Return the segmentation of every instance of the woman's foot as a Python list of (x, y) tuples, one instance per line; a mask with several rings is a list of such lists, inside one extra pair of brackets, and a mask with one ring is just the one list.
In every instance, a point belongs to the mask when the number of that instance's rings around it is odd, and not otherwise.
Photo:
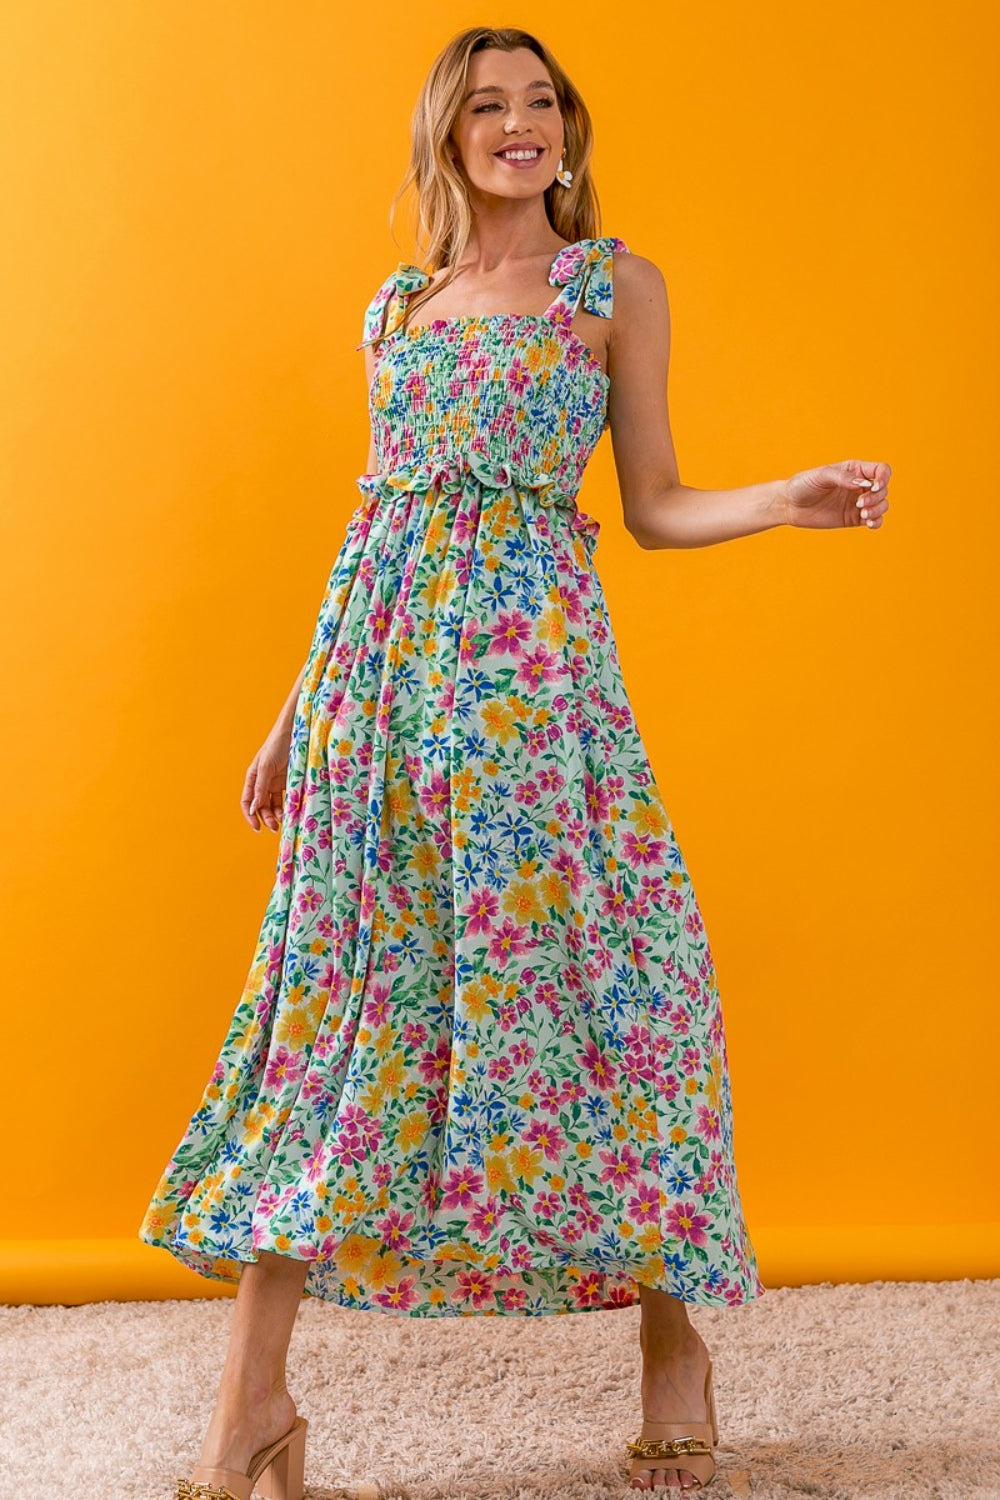
[[(651, 1438), (659, 1435), (649, 1422), (708, 1421), (705, 1387), (709, 1366), (709, 1351), (700, 1336), (686, 1320), (675, 1332), (644, 1333), (642, 1342), (643, 1364), (641, 1391), (644, 1420), (640, 1436)], [(691, 1472), (683, 1468), (652, 1467), (654, 1460), (649, 1460), (650, 1467), (640, 1469), (631, 1481), (632, 1487), (640, 1489), (670, 1488), (677, 1489), (699, 1488), (699, 1482)]]
[(266, 1397), (257, 1400), (220, 1398), (212, 1414), (198, 1461), (198, 1466), (227, 1467), (246, 1474), (251, 1459), (258, 1451), (284, 1435), (292, 1425), (297, 1415), (295, 1403), (286, 1390), (271, 1391)]

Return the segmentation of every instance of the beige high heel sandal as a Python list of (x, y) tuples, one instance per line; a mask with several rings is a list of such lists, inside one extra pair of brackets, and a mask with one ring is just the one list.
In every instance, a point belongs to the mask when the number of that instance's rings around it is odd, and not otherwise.
[(266, 1500), (302, 1500), (304, 1488), (304, 1459), (308, 1420), (299, 1416), (284, 1436), (252, 1455), (247, 1473), (220, 1466), (196, 1465), (191, 1478), (177, 1480), (176, 1500), (250, 1500), (255, 1491)]
[(626, 1450), (631, 1458), (628, 1475), (630, 1480), (644, 1470), (659, 1468), (683, 1468), (693, 1474), (700, 1489), (710, 1483), (716, 1472), (716, 1465), (712, 1453), (712, 1446), (718, 1443), (718, 1430), (714, 1397), (712, 1364), (709, 1360), (705, 1389), (708, 1421), (666, 1422), (646, 1421), (646, 1426), (660, 1428), (660, 1435), (654, 1438), (639, 1438), (626, 1444)]

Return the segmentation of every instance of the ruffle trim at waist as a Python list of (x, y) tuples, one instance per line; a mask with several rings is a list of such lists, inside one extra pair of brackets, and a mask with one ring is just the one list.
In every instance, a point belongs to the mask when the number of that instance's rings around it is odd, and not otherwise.
[(474, 449), (460, 455), (442, 455), (387, 471), (366, 473), (358, 477), (357, 484), (363, 494), (388, 499), (403, 493), (423, 493), (438, 487), (460, 493), (469, 488), (485, 488), (531, 496), (539, 506), (568, 511), (572, 529), (581, 533), (591, 545), (595, 544), (600, 530), (600, 523), (577, 507), (576, 492), (567, 490), (556, 476), (550, 472), (508, 460), (498, 461)]

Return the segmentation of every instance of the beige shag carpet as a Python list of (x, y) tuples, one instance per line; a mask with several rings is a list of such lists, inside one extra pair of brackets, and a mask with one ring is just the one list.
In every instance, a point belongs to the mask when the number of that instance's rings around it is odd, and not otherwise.
[[(539, 1318), (414, 1320), (387, 1314), (351, 1313), (309, 1298), (300, 1309), (290, 1349), (288, 1386), (310, 1425), (306, 1462), (307, 1500), (445, 1500), (624, 1500), (620, 1443), (637, 1430), (637, 1309)], [(1000, 1280), (779, 1287), (739, 1310), (692, 1308), (691, 1315), (713, 1354), (720, 1435), (717, 1475), (706, 1495), (770, 1500), (806, 1496), (821, 1500), (1000, 1500), (998, 1316)], [(174, 1480), (194, 1462), (213, 1401), (233, 1307), (230, 1298), (52, 1306), (0, 1306), (0, 1500), (173, 1500)]]

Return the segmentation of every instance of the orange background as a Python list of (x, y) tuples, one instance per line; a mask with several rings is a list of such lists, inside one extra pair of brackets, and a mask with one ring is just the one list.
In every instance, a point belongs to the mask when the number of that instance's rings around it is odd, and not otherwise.
[[(847, 456), (887, 460), (895, 471), (883, 529), (818, 534), (782, 529), (698, 550), (642, 552), (623, 529), (608, 437), (590, 467), (580, 504), (604, 523), (597, 556), (634, 708), (703, 908), (725, 1003), (742, 1195), (765, 1281), (1000, 1275), (997, 1249), (996, 698), (986, 687), (995, 666), (997, 243), (993, 216), (997, 121), (988, 104), (996, 16), (985, 6), (806, 9), (787, 3), (638, 10), (634, 29), (611, 19), (604, 0), (484, 19), (530, 25), (554, 48), (593, 110), (603, 226), (663, 269), (672, 307), (671, 415), (683, 483), (706, 489), (741, 486)], [(245, 771), (305, 660), (319, 604), (367, 459), (361, 314), (380, 281), (414, 246), (390, 239), (387, 206), (405, 167), (410, 111), (431, 58), (458, 28), (484, 20), (479, 5), (367, 6), (357, 18), (332, 3), (36, 0), (7, 12), (0, 81), (0, 322), (5, 689), (3, 890), (5, 1175), (0, 1205), (0, 1296), (12, 1301), (222, 1293), (134, 1237), (150, 1194), (206, 1083), (245, 978), (275, 868), (276, 838), (251, 833), (237, 806)]]

